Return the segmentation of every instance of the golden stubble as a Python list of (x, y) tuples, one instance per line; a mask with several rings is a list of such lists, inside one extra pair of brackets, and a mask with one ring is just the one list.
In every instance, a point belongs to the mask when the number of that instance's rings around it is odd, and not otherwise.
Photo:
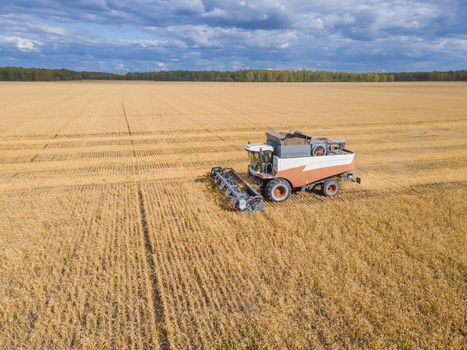
[[(324, 348), (461, 348), (465, 342), (466, 249), (467, 109), (467, 83), (295, 84), (104, 82), (58, 82), (54, 83), (0, 83), (0, 348), (158, 348), (291, 349)], [(361, 185), (345, 184), (337, 198), (324, 198), (316, 193), (296, 193), (282, 205), (266, 204), (266, 212), (249, 215), (231, 211), (221, 194), (207, 180), (206, 173), (215, 165), (231, 166), (244, 174), (248, 161), (242, 145), (263, 140), (267, 129), (302, 130), (313, 135), (348, 139), (348, 147), (357, 153), (357, 173), (364, 179)]]

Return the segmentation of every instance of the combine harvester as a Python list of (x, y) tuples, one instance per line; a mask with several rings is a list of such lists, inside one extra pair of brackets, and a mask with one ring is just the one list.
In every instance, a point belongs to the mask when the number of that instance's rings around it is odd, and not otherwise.
[[(248, 177), (252, 178), (266, 198), (274, 202), (283, 202), (289, 197), (293, 190), (304, 191), (320, 186), (322, 194), (326, 196), (334, 196), (339, 190), (339, 182), (344, 181), (361, 183), (360, 177), (353, 178), (354, 160), (354, 153), (345, 148), (346, 140), (329, 140), (325, 138), (315, 138), (296, 131), (292, 133), (268, 131), (266, 143), (249, 144), (244, 147), (249, 156)], [(210, 176), (213, 181), (225, 194), (232, 202), (232, 207), (244, 212), (263, 211), (264, 207), (263, 197), (254, 187), (244, 180), (232, 168), (213, 167)]]

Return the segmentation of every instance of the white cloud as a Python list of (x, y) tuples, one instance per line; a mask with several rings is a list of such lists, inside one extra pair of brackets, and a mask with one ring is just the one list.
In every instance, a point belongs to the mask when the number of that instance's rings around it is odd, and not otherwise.
[(322, 29), (326, 26), (319, 14), (311, 13), (307, 13), (305, 14), (301, 14), (297, 15), (296, 21), (294, 23), (294, 27), (302, 29)]
[(35, 18), (34, 16), (21, 14), (22, 15), (14, 15), (0, 15), (0, 36), (2, 32), (21, 34), (36, 35), (41, 35), (62, 36), (67, 34), (67, 32), (64, 28), (57, 26), (52, 26), (48, 24), (41, 23), (39, 19)]
[(161, 47), (167, 44), (167, 40), (130, 40), (125, 42), (137, 44), (139, 46), (143, 48), (150, 48), (157, 47)]
[(249, 48), (272, 49), (284, 49), (293, 45), (297, 40), (297, 35), (295, 31), (289, 30), (247, 30), (239, 28), (232, 28), (212, 27), (204, 25), (193, 26), (189, 25), (186, 26), (172, 26), (167, 29), (173, 33), (188, 42), (188, 47), (201, 48)]
[(202, 17), (211, 18), (228, 18), (229, 14), (224, 10), (216, 7), (211, 10), (203, 14)]
[(167, 64), (161, 61), (156, 61), (154, 65), (156, 70), (167, 70)]
[(297, 42), (298, 37), (295, 31), (288, 30), (282, 31), (276, 31), (256, 30), (258, 31), (244, 33), (244, 38), (245, 46), (252, 48), (275, 49), (285, 49), (290, 47)]
[(39, 41), (21, 37), (17, 36), (3, 36), (5, 37), (0, 37), (0, 43), (2, 43), (13, 44), (19, 51), (26, 52), (38, 52), (39, 50), (39, 46), (42, 44)]
[(37, 24), (32, 27), (41, 30), (45, 33), (51, 34), (58, 35), (62, 36), (67, 34), (67, 31), (64, 29), (60, 27), (46, 25), (44, 24)]
[(378, 4), (372, 7), (370, 11), (374, 16), (374, 19), (371, 25), (372, 30), (378, 30), (390, 28), (409, 29), (419, 29), (425, 27), (434, 19), (440, 16), (440, 11), (437, 6), (426, 3), (414, 3), (409, 6), (403, 3), (399, 4), (387, 4)]
[(166, 1), (161, 1), (162, 5), (161, 7), (168, 6), (172, 8), (173, 10), (178, 11), (190, 13), (201, 13), (201, 14), (205, 12), (205, 9), (203, 1), (199, 0), (172, 0), (167, 3)]
[(426, 43), (425, 48), (435, 50), (441, 52), (461, 50), (465, 51), (467, 57), (467, 36), (463, 37), (445, 38), (435, 40), (431, 42)]

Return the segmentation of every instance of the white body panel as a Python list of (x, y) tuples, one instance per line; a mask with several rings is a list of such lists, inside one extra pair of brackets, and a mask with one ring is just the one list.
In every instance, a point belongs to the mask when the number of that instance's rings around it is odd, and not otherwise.
[(254, 144), (248, 144), (244, 147), (246, 151), (252, 152), (269, 151), (273, 151), (274, 149), (272, 146), (264, 143), (258, 143)]
[(352, 163), (354, 158), (353, 152), (348, 154), (336, 155), (330, 155), (318, 157), (310, 157), (288, 158), (280, 158), (276, 156), (273, 157), (274, 169), (275, 172), (283, 171), (300, 167), (304, 167), (303, 171), (309, 171), (324, 168), (337, 166), (348, 165)]

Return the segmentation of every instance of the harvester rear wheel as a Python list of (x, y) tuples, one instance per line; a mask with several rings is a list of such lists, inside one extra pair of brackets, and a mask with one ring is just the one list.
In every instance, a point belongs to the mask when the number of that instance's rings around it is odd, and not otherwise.
[(288, 181), (283, 179), (273, 179), (275, 180), (270, 180), (267, 184), (264, 189), (264, 193), (266, 197), (270, 200), (274, 202), (282, 202), (286, 200), (290, 196), (291, 192), (291, 187)]
[(338, 182), (334, 179), (329, 179), (325, 181), (324, 181), (321, 187), (322, 194), (326, 196), (333, 196), (337, 194), (339, 190), (339, 186)]

